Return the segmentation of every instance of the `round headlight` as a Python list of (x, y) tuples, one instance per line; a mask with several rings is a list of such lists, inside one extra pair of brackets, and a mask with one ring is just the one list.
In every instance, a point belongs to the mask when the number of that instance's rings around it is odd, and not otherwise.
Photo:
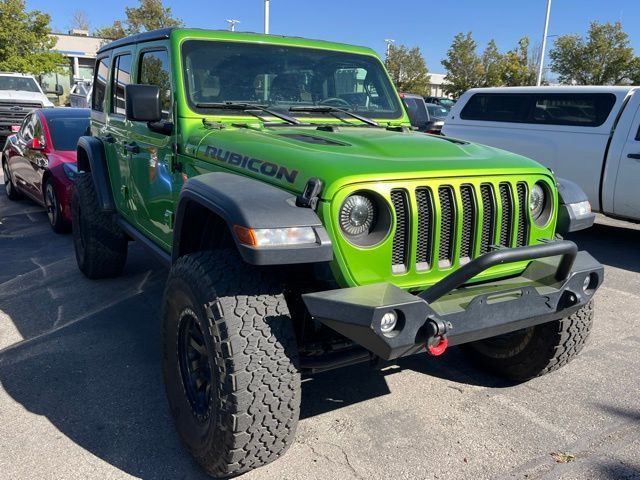
[(341, 206), (339, 218), (341, 228), (347, 235), (354, 236), (369, 233), (374, 225), (376, 210), (374, 203), (367, 197), (363, 195), (355, 194), (348, 197)]
[(529, 198), (529, 206), (532, 217), (534, 221), (538, 220), (542, 214), (545, 208), (546, 200), (546, 195), (545, 190), (540, 184), (536, 183), (531, 190)]

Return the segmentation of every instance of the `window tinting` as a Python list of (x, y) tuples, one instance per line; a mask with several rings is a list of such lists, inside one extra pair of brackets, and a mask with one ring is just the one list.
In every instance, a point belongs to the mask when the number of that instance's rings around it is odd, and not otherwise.
[(160, 51), (149, 51), (141, 53), (140, 64), (140, 69), (138, 81), (139, 84), (156, 85), (160, 88), (160, 96), (163, 119), (169, 119), (171, 111), (171, 92), (170, 75), (169, 56), (166, 50)]
[[(201, 105), (227, 101), (266, 104), (275, 110), (286, 111), (292, 106), (330, 105), (349, 109), (372, 118), (399, 118), (403, 113), (393, 88), (379, 60), (371, 56), (297, 47), (244, 43), (191, 40), (184, 43), (182, 49), (188, 101), (192, 109), (200, 113), (211, 113), (212, 109)], [(318, 113), (295, 112), (296, 117), (312, 116), (317, 117)], [(223, 115), (247, 115), (241, 112), (225, 110)]]
[(92, 108), (94, 111), (105, 112), (105, 106), (106, 88), (110, 61), (110, 57), (101, 58), (95, 71), (95, 75), (93, 87)]
[(131, 83), (131, 54), (118, 55), (114, 60), (114, 65), (112, 77), (112, 89), (111, 112), (116, 114), (125, 115), (125, 86)]
[(51, 138), (53, 143), (53, 149), (63, 151), (75, 151), (80, 136), (85, 135), (89, 126), (89, 117), (62, 117), (60, 118), (52, 118), (48, 120), (48, 124)]
[(596, 127), (601, 125), (605, 122), (611, 111), (616, 99), (615, 95), (608, 93), (561, 93), (539, 94), (479, 93), (473, 95), (461, 112), (461, 118), (467, 120), (474, 120), (521, 123)]

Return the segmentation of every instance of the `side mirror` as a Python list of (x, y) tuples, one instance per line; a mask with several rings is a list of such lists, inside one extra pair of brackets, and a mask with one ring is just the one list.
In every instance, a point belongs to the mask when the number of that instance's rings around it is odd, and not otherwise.
[(62, 85), (58, 84), (56, 84), (55, 87), (54, 92), (56, 96), (61, 96), (65, 93), (64, 92)]
[(125, 86), (125, 102), (126, 118), (133, 121), (152, 122), (159, 122), (162, 118), (160, 99), (160, 90), (158, 86), (152, 85), (143, 85), (131, 84)]
[(45, 147), (44, 148), (44, 144), (42, 144), (38, 138), (33, 138), (27, 141), (26, 147), (27, 149), (37, 151), (43, 151)]

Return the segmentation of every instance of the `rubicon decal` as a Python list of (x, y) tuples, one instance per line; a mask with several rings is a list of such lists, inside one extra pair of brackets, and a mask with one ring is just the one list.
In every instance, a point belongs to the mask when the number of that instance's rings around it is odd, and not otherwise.
[(298, 174), (298, 170), (290, 170), (283, 166), (251, 157), (212, 146), (207, 146), (205, 152), (206, 156), (227, 164), (240, 167), (244, 169), (270, 177), (276, 178), (280, 180), (284, 179), (288, 182), (293, 184)]

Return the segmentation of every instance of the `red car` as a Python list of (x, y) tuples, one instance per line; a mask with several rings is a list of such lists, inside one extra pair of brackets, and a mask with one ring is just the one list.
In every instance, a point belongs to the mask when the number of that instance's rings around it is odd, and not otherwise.
[(90, 110), (75, 108), (49, 108), (35, 110), (26, 116), (18, 132), (8, 137), (1, 158), (6, 192), (8, 199), (15, 200), (24, 195), (44, 206), (47, 210), (49, 221), (54, 231), (63, 232), (70, 230), (71, 214), (70, 208), (71, 198), (71, 190), (77, 170), (76, 165), (76, 145), (79, 137), (86, 134), (89, 127)]

